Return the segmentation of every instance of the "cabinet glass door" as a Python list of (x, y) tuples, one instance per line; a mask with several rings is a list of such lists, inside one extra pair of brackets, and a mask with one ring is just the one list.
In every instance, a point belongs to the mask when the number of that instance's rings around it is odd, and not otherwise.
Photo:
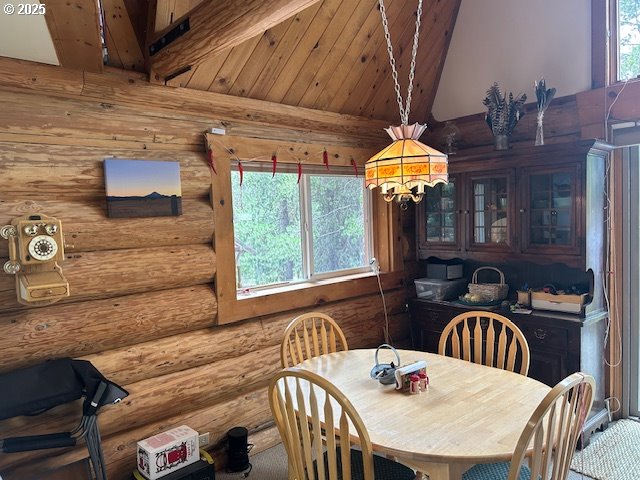
[(534, 174), (530, 176), (529, 185), (530, 207), (529, 238), (529, 244), (533, 246), (548, 246), (552, 245), (567, 246), (573, 245), (575, 175), (571, 172), (559, 172), (544, 174)]
[(472, 243), (476, 245), (509, 244), (509, 197), (508, 192), (509, 186), (508, 177), (497, 177), (491, 178), (473, 179), (472, 184), (471, 212), (472, 218)]
[(424, 208), (425, 218), (425, 232), (424, 243), (429, 244), (450, 244), (455, 245), (457, 238), (457, 217), (455, 191), (455, 180), (450, 178), (448, 184), (439, 184), (432, 188), (426, 188), (424, 199), (425, 204)]

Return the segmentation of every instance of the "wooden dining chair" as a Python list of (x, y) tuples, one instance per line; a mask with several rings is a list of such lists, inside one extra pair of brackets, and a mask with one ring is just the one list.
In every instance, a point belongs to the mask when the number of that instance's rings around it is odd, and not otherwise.
[[(412, 480), (416, 477), (414, 471), (401, 464), (380, 456), (373, 455), (371, 440), (360, 416), (347, 398), (336, 386), (317, 374), (303, 369), (292, 367), (277, 373), (270, 382), (269, 391), (270, 407), (287, 453), (289, 462), (289, 478), (316, 480), (371, 480), (375, 479), (398, 480)], [(351, 448), (357, 443), (358, 449)]]
[(439, 342), (438, 353), (444, 355), (506, 370), (515, 371), (526, 376), (528, 372), (530, 361), (530, 353), (528, 343), (521, 330), (509, 319), (496, 313), (485, 311), (470, 311), (459, 314), (450, 321), (441, 334)]
[(281, 348), (281, 363), (283, 368), (298, 364), (304, 360), (328, 353), (348, 350), (346, 337), (336, 322), (328, 315), (318, 312), (310, 312), (299, 316), (293, 319), (285, 330)]
[[(505, 478), (509, 480), (535, 479), (544, 480), (567, 480), (570, 466), (586, 418), (591, 408), (595, 391), (595, 382), (592, 376), (577, 371), (557, 384), (545, 397), (533, 413), (520, 436), (510, 463), (477, 465), (463, 475), (463, 480), (478, 480), (488, 478)], [(532, 444), (534, 453), (527, 453)], [(526, 459), (528, 466), (524, 465)]]

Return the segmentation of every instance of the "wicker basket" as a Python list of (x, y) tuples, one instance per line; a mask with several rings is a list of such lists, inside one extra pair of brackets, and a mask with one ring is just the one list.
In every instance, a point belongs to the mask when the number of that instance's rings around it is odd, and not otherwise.
[[(474, 271), (471, 283), (468, 284), (468, 289), (471, 294), (477, 294), (491, 301), (502, 300), (506, 298), (509, 290), (509, 286), (505, 282), (504, 274), (499, 269), (492, 267), (480, 267)], [(500, 284), (490, 283), (478, 283), (477, 279), (478, 273), (482, 270), (492, 270), (496, 272), (500, 275)]]

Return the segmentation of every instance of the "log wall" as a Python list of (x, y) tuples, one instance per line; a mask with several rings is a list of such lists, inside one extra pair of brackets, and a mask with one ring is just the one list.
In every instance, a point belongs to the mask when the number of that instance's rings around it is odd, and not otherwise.
[[(219, 450), (227, 430), (236, 425), (247, 425), (259, 450), (279, 440), (270, 426), (271, 417), (266, 400), (266, 384), (279, 366), (278, 348), (284, 328), (295, 315), (318, 308), (337, 319), (353, 348), (375, 346), (382, 342), (384, 317), (379, 294), (363, 292), (345, 300), (279, 312), (226, 325), (217, 325), (216, 282), (235, 282), (235, 278), (216, 278), (217, 257), (212, 245), (215, 229), (226, 229), (231, 225), (214, 225), (210, 197), (211, 178), (203, 150), (202, 131), (213, 126), (224, 126), (238, 136), (298, 142), (309, 141), (344, 147), (370, 147), (373, 152), (385, 139), (371, 134), (370, 120), (229, 98), (201, 92), (180, 97), (180, 90), (151, 86), (137, 78), (108, 73), (100, 76), (2, 59), (0, 69), (0, 226), (27, 212), (42, 212), (62, 220), (67, 255), (62, 265), (72, 296), (49, 307), (27, 307), (16, 303), (13, 277), (0, 274), (0, 373), (64, 355), (90, 360), (110, 379), (124, 386), (131, 394), (123, 403), (102, 409), (99, 420), (108, 471), (112, 480), (125, 479), (135, 467), (135, 441), (183, 423), (211, 435), (211, 450)], [(107, 219), (102, 161), (110, 157), (180, 161), (184, 214), (176, 218)], [(5, 480), (43, 478), (42, 473), (87, 457), (85, 447), (47, 452), (0, 455), (0, 471)], [(79, 404), (67, 404), (35, 417), (18, 417), (0, 422), (2, 437), (73, 429), (79, 418)], [(399, 342), (409, 337), (409, 320), (405, 310), (405, 290), (397, 288), (386, 293), (393, 339)], [(6, 242), (0, 240), (0, 265), (8, 256)]]

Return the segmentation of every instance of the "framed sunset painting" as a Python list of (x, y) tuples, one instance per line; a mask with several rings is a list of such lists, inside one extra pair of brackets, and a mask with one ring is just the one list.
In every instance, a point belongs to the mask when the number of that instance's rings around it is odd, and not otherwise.
[(180, 162), (119, 159), (104, 159), (105, 185), (108, 217), (119, 218), (169, 216), (178, 216), (182, 214), (180, 171)]

